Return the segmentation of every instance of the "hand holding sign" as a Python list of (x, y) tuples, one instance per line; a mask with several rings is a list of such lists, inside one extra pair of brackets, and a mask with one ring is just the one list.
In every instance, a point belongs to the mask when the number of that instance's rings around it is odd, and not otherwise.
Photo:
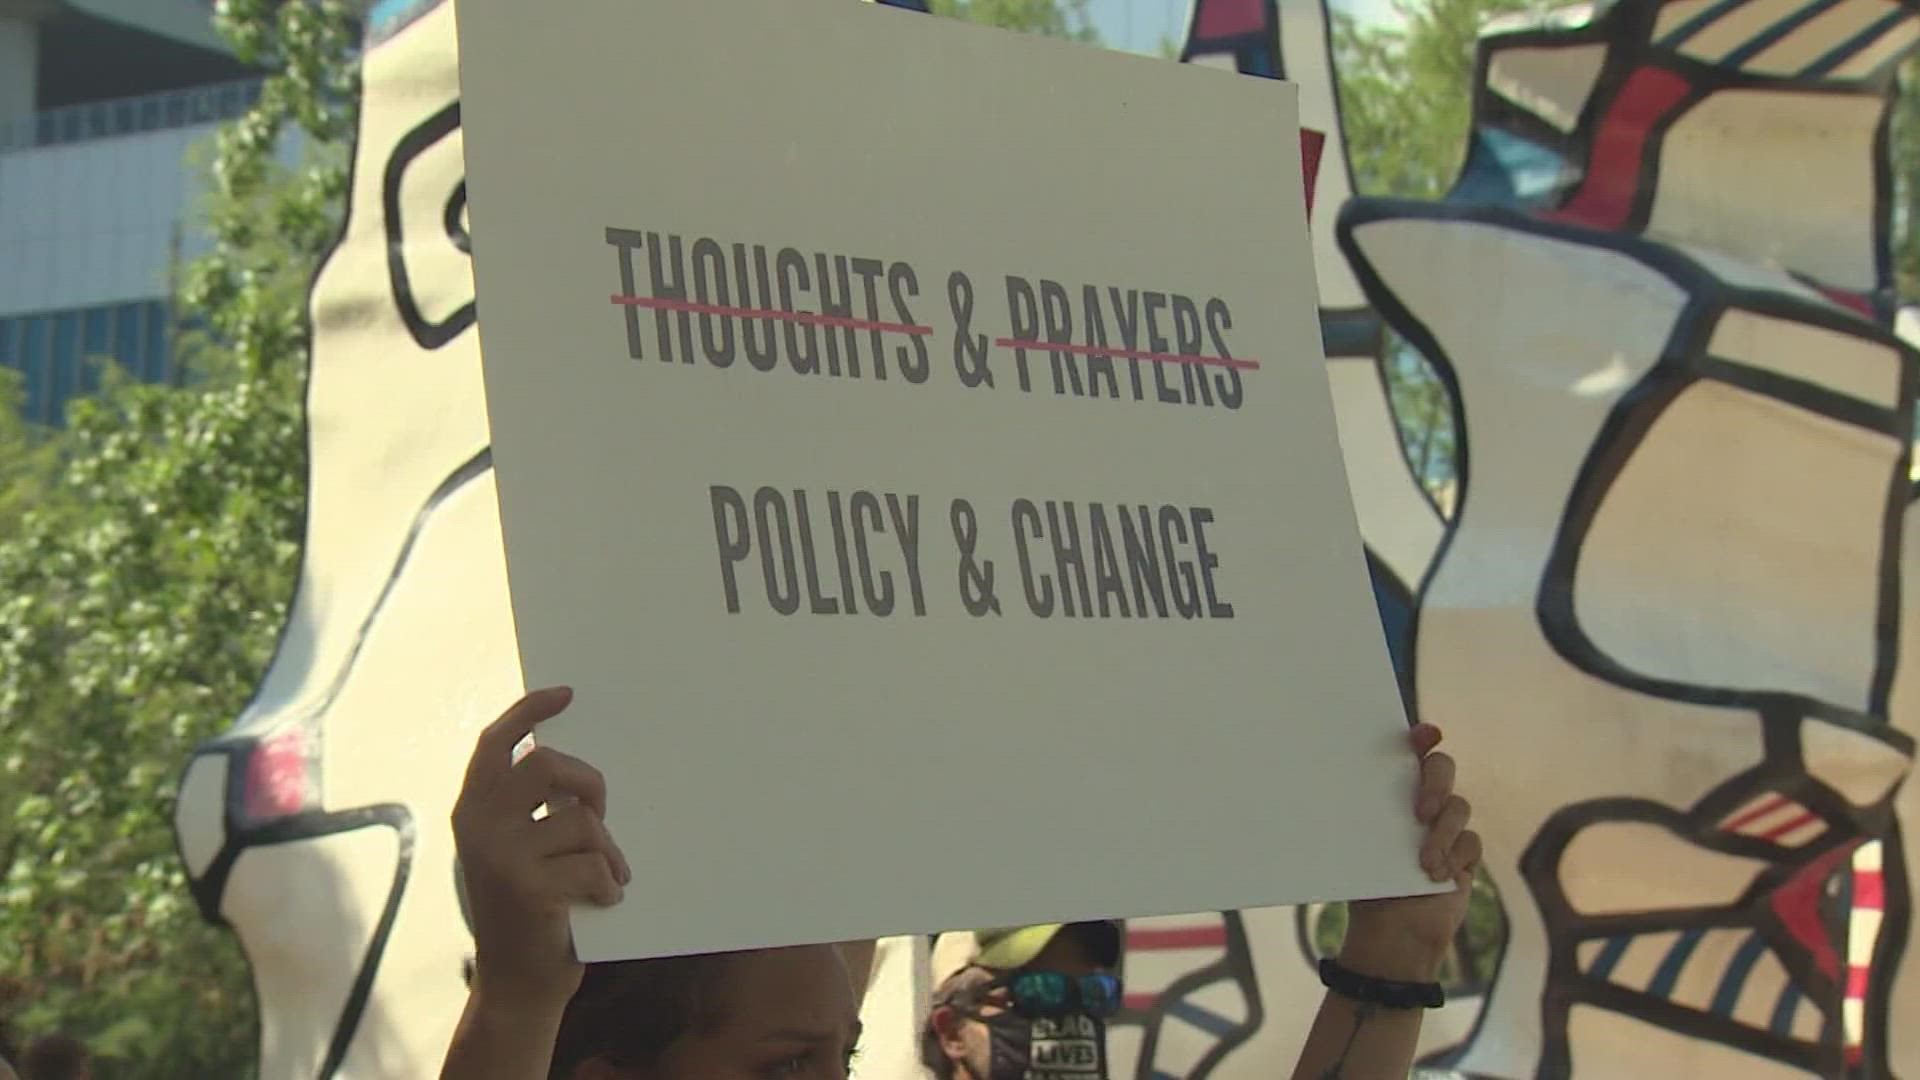
[[(573, 698), (570, 689), (556, 688), (529, 693), (492, 723), (478, 739), (453, 816), (453, 829), (476, 940), (475, 990), (484, 998), (529, 1014), (557, 1016), (581, 980), (581, 968), (573, 954), (567, 914), (576, 903), (611, 905), (619, 901), (632, 873), (604, 825), (606, 790), (603, 778), (591, 765), (545, 746), (512, 761), (513, 749), (541, 723), (563, 711)], [(551, 811), (536, 821), (535, 809), (544, 806)]]

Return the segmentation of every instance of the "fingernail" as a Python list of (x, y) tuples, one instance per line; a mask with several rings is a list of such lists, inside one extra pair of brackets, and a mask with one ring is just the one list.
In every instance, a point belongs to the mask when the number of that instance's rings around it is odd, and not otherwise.
[(624, 888), (616, 888), (613, 893), (612, 897), (607, 906), (616, 906), (624, 899)]

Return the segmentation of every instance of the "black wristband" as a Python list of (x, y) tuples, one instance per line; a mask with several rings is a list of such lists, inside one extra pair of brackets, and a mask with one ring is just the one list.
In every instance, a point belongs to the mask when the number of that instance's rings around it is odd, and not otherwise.
[(1400, 982), (1362, 975), (1345, 968), (1332, 958), (1323, 958), (1319, 964), (1320, 980), (1327, 989), (1352, 1001), (1399, 1010), (1442, 1008), (1445, 1002), (1445, 994), (1438, 983)]

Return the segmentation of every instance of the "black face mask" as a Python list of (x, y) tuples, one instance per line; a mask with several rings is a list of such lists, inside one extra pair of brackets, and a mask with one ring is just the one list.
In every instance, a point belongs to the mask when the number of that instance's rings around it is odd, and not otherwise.
[(994, 1016), (977, 1018), (988, 1030), (990, 1041), (989, 1074), (975, 1080), (1108, 1080), (1104, 1021), (1079, 1013), (1053, 1017), (1030, 1018), (1009, 1010)]

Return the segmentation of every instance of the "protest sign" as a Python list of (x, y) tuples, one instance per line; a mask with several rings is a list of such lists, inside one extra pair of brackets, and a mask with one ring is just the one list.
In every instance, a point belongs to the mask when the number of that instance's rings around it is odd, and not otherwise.
[[(581, 957), (593, 960), (1025, 922), (1425, 891), (1409, 804), (1414, 772), (1342, 471), (1319, 344), (1293, 88), (836, 0), (573, 0), (565, 5), (469, 4), (460, 8), (464, 118), (485, 376), (515, 617), (528, 685), (571, 684), (578, 698), (542, 737), (598, 765), (610, 782), (609, 825), (637, 871), (623, 906), (575, 917)], [(1208, 127), (1271, 132), (1222, 158)], [(1157, 778), (1157, 799), (1129, 805), (1111, 793), (1141, 775)]]

